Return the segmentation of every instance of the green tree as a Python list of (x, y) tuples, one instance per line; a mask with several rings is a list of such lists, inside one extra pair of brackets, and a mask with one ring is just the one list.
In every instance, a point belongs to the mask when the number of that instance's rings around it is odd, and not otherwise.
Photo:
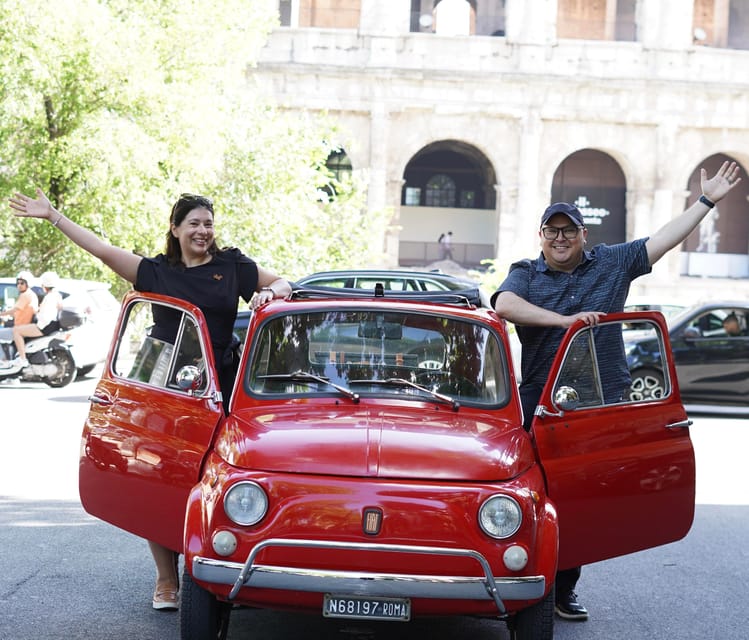
[[(337, 197), (323, 203), (318, 188), (331, 179), (324, 165), (334, 131), (324, 120), (291, 118), (259, 103), (245, 84), (245, 73), (278, 17), (274, 0), (56, 0), (0, 0), (0, 164), (0, 192), (7, 194), (40, 186), (68, 216), (115, 244), (143, 254), (156, 254), (163, 246), (169, 208), (180, 192), (202, 192), (214, 196), (222, 235), (264, 264), (292, 277), (316, 267), (334, 266), (364, 255), (371, 241), (368, 231), (379, 221), (364, 217), (359, 183), (340, 184)], [(109, 279), (119, 294), (127, 286), (92, 258), (62, 238), (49, 224), (0, 215), (0, 272), (11, 274), (23, 267), (38, 273), (51, 267), (64, 276)], [(341, 238), (341, 229), (350, 225), (356, 232)]]
[(261, 107), (236, 119), (239, 124), (232, 132), (232, 141), (227, 146), (225, 169), (214, 189), (229, 224), (221, 221), (217, 224), (226, 237), (239, 246), (256, 247), (258, 261), (293, 279), (314, 271), (358, 264), (365, 265), (377, 262), (382, 256), (381, 238), (386, 212), (365, 213), (363, 185), (367, 175), (357, 175), (337, 182), (324, 164), (333, 148), (327, 141), (336, 137), (337, 132), (333, 124), (318, 117), (278, 112), (270, 107)]

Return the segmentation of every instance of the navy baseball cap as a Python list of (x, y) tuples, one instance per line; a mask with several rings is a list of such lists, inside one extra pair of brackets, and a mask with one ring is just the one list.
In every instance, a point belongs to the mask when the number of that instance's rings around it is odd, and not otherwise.
[(545, 210), (541, 219), (541, 227), (554, 215), (560, 213), (566, 215), (577, 227), (585, 227), (582, 215), (578, 208), (570, 203), (558, 202), (552, 204)]

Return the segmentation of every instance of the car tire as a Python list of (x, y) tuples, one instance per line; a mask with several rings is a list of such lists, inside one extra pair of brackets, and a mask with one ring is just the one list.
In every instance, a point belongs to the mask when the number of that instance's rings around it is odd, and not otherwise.
[(534, 605), (520, 611), (510, 620), (508, 625), (511, 640), (552, 640), (554, 633), (554, 619), (555, 589), (553, 584), (551, 589), (545, 598)]
[(232, 605), (228, 603), (220, 602), (209, 592), (194, 582), (186, 569), (183, 573), (180, 594), (180, 640), (224, 640), (227, 636)]
[(666, 395), (665, 380), (662, 372), (656, 369), (642, 368), (632, 372), (631, 375), (632, 380), (630, 388), (629, 397), (630, 401), (646, 401), (664, 397)]
[(64, 349), (53, 350), (49, 355), (57, 367), (57, 372), (55, 376), (50, 378), (44, 378), (44, 382), (49, 386), (53, 388), (58, 388), (65, 387), (73, 381), (76, 375), (76, 370), (75, 363), (72, 356), (68, 350)]

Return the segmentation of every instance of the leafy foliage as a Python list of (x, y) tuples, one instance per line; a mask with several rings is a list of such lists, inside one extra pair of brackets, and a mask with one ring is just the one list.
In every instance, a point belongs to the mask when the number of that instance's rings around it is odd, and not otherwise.
[[(382, 221), (363, 214), (362, 180), (347, 180), (337, 186), (335, 198), (321, 199), (321, 188), (332, 180), (324, 161), (338, 132), (323, 118), (293, 118), (261, 103), (247, 86), (244, 73), (251, 66), (277, 18), (274, 0), (56, 0), (0, 0), (0, 163), (0, 192), (9, 195), (15, 191), (30, 193), (38, 185), (67, 216), (115, 244), (149, 256), (162, 250), (171, 204), (181, 192), (205, 192), (216, 200), (217, 224), (224, 244), (238, 246), (263, 265), (291, 278), (318, 268), (339, 266), (369, 255), (372, 231), (380, 234)], [(12, 274), (23, 267), (37, 273), (52, 268), (64, 276), (110, 280), (119, 294), (128, 286), (46, 223), (3, 214), (0, 219), (0, 272)]]
[[(340, 267), (355, 262), (372, 263), (381, 258), (382, 248), (371, 240), (382, 237), (385, 213), (365, 214), (363, 183), (367, 176), (345, 176), (339, 181), (326, 169), (325, 162), (333, 148), (325, 141), (337, 135), (335, 128), (327, 122), (327, 138), (320, 139), (320, 128), (311, 116), (300, 119), (298, 114), (280, 113), (269, 107), (262, 107), (240, 119), (244, 126), (232, 132), (233, 139), (227, 146), (225, 172), (214, 191), (229, 221), (216, 223), (235, 244), (256, 247), (256, 257), (260, 263), (293, 279), (313, 271)], [(296, 130), (295, 136), (287, 136), (290, 130)]]

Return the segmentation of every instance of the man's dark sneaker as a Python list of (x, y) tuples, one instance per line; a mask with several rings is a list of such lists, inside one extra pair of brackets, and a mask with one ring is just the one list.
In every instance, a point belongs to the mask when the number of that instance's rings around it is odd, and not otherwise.
[(570, 620), (582, 621), (588, 619), (588, 612), (582, 605), (577, 602), (577, 597), (575, 593), (571, 591), (567, 594), (557, 594), (555, 609), (556, 614), (565, 619)]

